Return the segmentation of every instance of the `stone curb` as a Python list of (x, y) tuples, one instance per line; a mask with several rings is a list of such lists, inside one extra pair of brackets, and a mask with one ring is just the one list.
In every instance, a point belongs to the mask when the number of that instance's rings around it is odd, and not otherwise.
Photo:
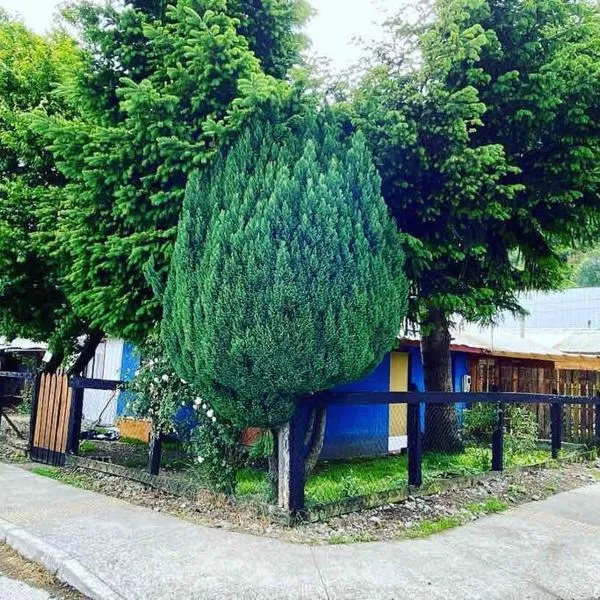
[(19, 554), (29, 560), (41, 565), (53, 574), (61, 581), (68, 584), (93, 600), (125, 600), (123, 596), (119, 594), (108, 585), (83, 566), (80, 562), (64, 552), (21, 528), (5, 520), (0, 517), (0, 543), (5, 543)]

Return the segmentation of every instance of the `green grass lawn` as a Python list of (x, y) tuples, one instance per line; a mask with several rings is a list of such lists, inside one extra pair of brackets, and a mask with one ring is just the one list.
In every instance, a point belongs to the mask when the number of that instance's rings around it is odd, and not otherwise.
[[(407, 485), (408, 469), (408, 461), (406, 453), (401, 455), (320, 463), (306, 485), (306, 498), (307, 506), (336, 501), (349, 497), (402, 488)], [(460, 454), (425, 453), (423, 457), (423, 476), (426, 483), (439, 479), (461, 476), (479, 474), (490, 470), (491, 460), (491, 450), (487, 448), (470, 447)], [(247, 469), (239, 471), (237, 493), (241, 496), (250, 496), (267, 497), (269, 489), (266, 473)], [(505, 467), (532, 465), (549, 459), (548, 450), (542, 449), (527, 453), (505, 457)]]

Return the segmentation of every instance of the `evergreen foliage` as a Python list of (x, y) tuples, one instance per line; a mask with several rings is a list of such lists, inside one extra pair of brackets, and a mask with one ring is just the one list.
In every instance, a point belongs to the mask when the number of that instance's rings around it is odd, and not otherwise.
[(448, 321), (456, 313), (470, 320), (489, 319), (500, 309), (517, 310), (520, 290), (558, 288), (569, 273), (564, 264), (564, 247), (597, 233), (600, 194), (600, 15), (597, 3), (584, 0), (434, 0), (416, 24), (400, 15), (390, 22), (390, 40), (377, 48), (376, 65), (362, 81), (353, 101), (354, 123), (365, 133), (383, 179), (383, 194), (402, 231), (412, 234), (415, 241), (407, 247), (407, 272), (415, 287), (411, 317), (425, 326), (432, 312), (441, 312)]
[(52, 256), (44, 232), (55, 227), (55, 207), (60, 189), (64, 182), (42, 138), (33, 131), (26, 113), (42, 105), (50, 115), (65, 115), (67, 108), (63, 100), (52, 95), (53, 85), (65, 80), (69, 72), (78, 69), (79, 59), (75, 44), (65, 34), (55, 33), (45, 38), (29, 31), (20, 21), (11, 18), (0, 10), (0, 334), (10, 337), (20, 336), (49, 342), (52, 349), (68, 344), (76, 334), (82, 332), (84, 325), (75, 319), (59, 284), (64, 262), (56, 256)]
[(403, 257), (400, 240), (380, 194), (380, 180), (361, 135), (345, 141), (333, 127), (313, 125), (295, 135), (285, 129), (255, 122), (226, 155), (219, 158), (210, 173), (192, 175), (189, 182), (164, 301), (163, 337), (178, 376), (197, 384), (219, 414), (240, 426), (274, 427), (288, 420), (298, 397), (363, 377), (378, 364), (394, 342), (406, 313), (406, 283), (402, 270)]
[[(62, 255), (68, 268), (61, 278), (61, 287), (75, 313), (105, 333), (142, 342), (161, 315), (161, 307), (144, 276), (148, 262), (153, 261), (158, 279), (166, 277), (188, 174), (209, 164), (221, 143), (229, 143), (255, 108), (266, 103), (274, 113), (293, 96), (293, 88), (281, 78), (289, 65), (297, 61), (302, 38), (294, 31), (306, 14), (302, 0), (272, 0), (267, 3), (227, 2), (220, 0), (130, 0), (100, 4), (81, 0), (68, 6), (63, 15), (76, 32), (83, 50), (83, 68), (59, 86), (55, 94), (77, 110), (76, 116), (55, 115), (39, 110), (35, 122), (36, 131), (44, 136), (66, 184), (61, 191), (50, 247)], [(269, 33), (261, 28), (268, 22)]]

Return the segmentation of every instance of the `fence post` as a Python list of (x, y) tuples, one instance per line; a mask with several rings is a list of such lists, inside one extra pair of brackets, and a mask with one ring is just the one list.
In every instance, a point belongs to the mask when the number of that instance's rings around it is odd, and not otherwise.
[(504, 413), (504, 405), (499, 402), (498, 407), (496, 425), (492, 435), (492, 471), (503, 471), (504, 439), (504, 428), (505, 424)]
[(594, 424), (596, 445), (600, 447), (600, 390), (596, 394), (596, 402), (598, 402), (594, 405), (595, 415)]
[(29, 454), (33, 446), (35, 431), (37, 420), (38, 398), (42, 373), (38, 372), (35, 377), (32, 392), (31, 404), (30, 423), (29, 432), (28, 449)]
[(420, 405), (416, 403), (409, 403), (407, 409), (408, 461), (408, 482), (410, 486), (420, 487), (422, 483), (422, 437), (420, 429)]
[(152, 475), (159, 475), (162, 451), (162, 433), (153, 431), (151, 436), (149, 450), (149, 455), (148, 472)]
[(301, 426), (300, 410), (299, 406), (287, 425), (279, 429), (277, 437), (278, 451), (278, 506), (293, 515), (300, 513), (305, 509), (305, 476), (304, 453), (304, 433)]
[(79, 453), (80, 437), (81, 433), (82, 417), (84, 389), (79, 387), (73, 389), (71, 403), (71, 408), (69, 422), (69, 430), (67, 448), (68, 453), (78, 455)]
[(551, 405), (551, 436), (552, 458), (557, 459), (559, 451), (561, 447), (561, 419), (562, 405), (554, 401)]

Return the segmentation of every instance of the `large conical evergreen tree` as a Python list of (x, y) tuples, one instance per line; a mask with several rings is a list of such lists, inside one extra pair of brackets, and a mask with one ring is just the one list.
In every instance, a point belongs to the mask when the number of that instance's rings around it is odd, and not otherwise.
[(307, 394), (362, 377), (376, 366), (393, 344), (405, 315), (407, 292), (400, 241), (380, 193), (380, 180), (361, 136), (345, 141), (333, 128), (313, 126), (299, 136), (267, 125), (256, 125), (245, 132), (227, 155), (207, 174), (190, 178), (164, 300), (163, 333), (167, 349), (180, 377), (198, 384), (221, 415), (241, 426), (275, 426), (287, 421), (297, 400)]

